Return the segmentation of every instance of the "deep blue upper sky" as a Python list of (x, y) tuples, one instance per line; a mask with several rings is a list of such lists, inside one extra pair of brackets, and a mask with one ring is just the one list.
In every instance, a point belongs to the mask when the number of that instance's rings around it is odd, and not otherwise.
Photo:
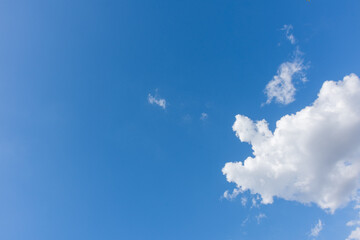
[[(126, 240), (163, 239), (206, 239), (210, 240), (251, 239), (308, 239), (309, 232), (318, 219), (325, 221), (325, 227), (318, 239), (345, 239), (351, 230), (344, 224), (356, 215), (350, 206), (331, 215), (316, 207), (277, 199), (274, 204), (257, 208), (243, 207), (239, 198), (232, 201), (221, 198), (223, 192), (235, 186), (227, 182), (221, 171), (226, 162), (241, 161), (251, 153), (250, 146), (239, 141), (231, 129), (236, 114), (243, 114), (255, 119), (267, 119), (272, 130), (275, 126), (275, 121), (285, 114), (296, 112), (311, 103), (325, 80), (337, 80), (352, 72), (360, 74), (360, 1), (282, 0), (220, 0), (148, 1), (142, 0), (108, 1), (80, 0), (44, 1), (1, 0), (0, 6), (0, 239), (54, 240), (59, 239), (122, 239)], [(264, 89), (281, 63), (290, 58), (294, 48), (286, 39), (281, 29), (284, 24), (291, 24), (308, 68), (307, 73), (308, 82), (299, 84), (295, 102), (286, 106), (276, 104), (262, 105), (266, 100)], [(147, 102), (148, 93), (167, 99), (166, 110)], [(258, 225), (255, 217), (261, 212), (267, 215)], [(204, 121), (200, 120), (201, 112), (207, 112), (208, 118)]]

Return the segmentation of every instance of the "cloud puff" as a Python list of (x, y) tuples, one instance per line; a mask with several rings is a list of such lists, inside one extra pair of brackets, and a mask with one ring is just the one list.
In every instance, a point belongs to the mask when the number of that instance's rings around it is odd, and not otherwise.
[[(360, 228), (358, 227), (354, 230), (353, 230), (347, 239), (348, 240), (354, 239), (356, 240), (360, 240)], [(360, 221), (358, 220), (354, 220), (347, 222), (347, 224), (345, 225), (352, 227), (352, 226), (356, 226), (360, 225)], [(359, 206), (356, 206), (356, 210), (358, 207)]]
[(243, 162), (230, 162), (225, 165), (222, 171), (228, 182), (234, 182), (241, 191), (249, 190), (254, 194), (261, 195), (263, 205), (272, 203), (274, 197), (298, 201), (302, 203), (315, 203), (322, 208), (333, 212), (338, 208), (357, 198), (357, 191), (360, 187), (360, 80), (354, 73), (337, 82), (331, 81), (325, 81), (316, 99), (313, 104), (292, 115), (286, 115), (277, 121), (275, 131), (271, 132), (268, 127), (268, 123), (264, 120), (254, 122), (244, 115), (237, 115), (233, 128), (238, 138), (243, 142), (247, 142), (252, 145), (253, 157), (249, 157)]
[[(277, 103), (285, 104), (289, 104), (295, 100), (295, 95), (296, 89), (294, 85), (293, 80), (299, 77), (302, 81), (306, 81), (306, 79), (304, 71), (307, 67), (303, 64), (302, 52), (300, 51), (298, 46), (296, 46), (296, 50), (294, 52), (294, 60), (290, 61), (284, 62), (278, 67), (277, 74), (273, 78), (267, 85), (265, 89), (265, 94), (267, 95), (267, 99), (266, 103), (269, 104), (274, 98)], [(285, 31), (287, 39), (294, 45), (296, 41), (294, 35), (291, 33), (293, 29), (293, 25), (284, 25), (282, 29)]]
[(151, 104), (155, 104), (163, 108), (164, 110), (166, 107), (166, 101), (165, 99), (157, 98), (153, 96), (150, 94), (148, 94), (148, 102)]
[(232, 200), (236, 198), (242, 191), (239, 189), (233, 189), (233, 191), (231, 194), (228, 190), (224, 192), (223, 197), (227, 199), (228, 200)]
[(261, 220), (264, 218), (266, 218), (266, 215), (262, 213), (261, 213), (255, 217), (257, 221), (258, 224), (260, 224)]
[(317, 237), (322, 230), (324, 225), (320, 219), (319, 218), (318, 222), (311, 230), (310, 236)]
[(202, 114), (201, 112), (201, 116), (200, 119), (202, 120), (206, 120), (208, 118), (208, 114), (203, 112)]
[(360, 221), (356, 220), (353, 220), (346, 223), (347, 226), (351, 226), (360, 225)]
[(294, 101), (295, 94), (296, 90), (293, 83), (293, 79), (296, 77), (300, 77), (304, 81), (306, 81), (304, 71), (306, 68), (303, 63), (303, 59), (301, 57), (301, 53), (298, 49), (295, 55), (295, 59), (289, 62), (285, 62), (280, 65), (277, 71), (277, 75), (274, 76), (272, 80), (268, 83), (265, 89), (265, 92), (267, 96), (267, 103), (269, 104), (274, 98), (276, 102), (283, 104), (288, 104)]
[(246, 206), (247, 202), (247, 198), (246, 197), (242, 197), (241, 200), (241, 202), (242, 206)]
[(293, 34), (292, 33), (293, 27), (290, 23), (290, 25), (284, 25), (282, 29), (281, 30), (285, 31), (286, 37), (290, 42), (291, 44), (295, 44), (296, 42), (296, 40)]
[(345, 240), (360, 240), (360, 227), (357, 227), (356, 229), (352, 231), (348, 238)]

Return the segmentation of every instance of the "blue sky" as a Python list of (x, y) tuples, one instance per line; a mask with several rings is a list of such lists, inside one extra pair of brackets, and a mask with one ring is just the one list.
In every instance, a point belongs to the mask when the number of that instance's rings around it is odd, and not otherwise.
[[(332, 198), (320, 203), (329, 183), (325, 181), (305, 183), (313, 192), (302, 195), (288, 179), (286, 188), (277, 189), (278, 180), (265, 181), (265, 189), (258, 185), (268, 171), (254, 173), (244, 167), (242, 175), (235, 171), (233, 181), (228, 182), (223, 167), (228, 163), (242, 162), (249, 156), (260, 159), (258, 169), (267, 161), (278, 160), (255, 139), (260, 130), (248, 136), (250, 128), (244, 128), (244, 118), (240, 119), (238, 128), (232, 129), (237, 113), (254, 121), (266, 119), (270, 131), (276, 130), (276, 121), (287, 114), (293, 114), (312, 104), (326, 79), (337, 81), (352, 73), (360, 74), (360, 1), (282, 0), (275, 1), (225, 0), (160, 1), (156, 0), (108, 1), (40, 1), (2, 0), (0, 7), (0, 239), (124, 239), (128, 240), (165, 239), (249, 240), (256, 239), (345, 239), (357, 228), (355, 223), (346, 225), (349, 221), (358, 219), (359, 211), (355, 209), (359, 179), (357, 163), (360, 158), (357, 134), (348, 139), (340, 130), (343, 125), (349, 132), (359, 133), (357, 92), (346, 98), (352, 88), (332, 87), (313, 110), (323, 113), (325, 104), (346, 103), (330, 116), (353, 120), (352, 125), (331, 124), (305, 143), (325, 143), (309, 152), (311, 157), (300, 158), (296, 177), (311, 176), (317, 180), (329, 173), (325, 170), (317, 175), (310, 175), (311, 164), (326, 169), (327, 159), (316, 165), (334, 146), (352, 154), (346, 161), (354, 175), (351, 199), (341, 199), (337, 202)], [(281, 73), (281, 64), (297, 64), (298, 70), (280, 79), (296, 89), (291, 102), (268, 101), (266, 86)], [(309, 132), (306, 123), (294, 121), (295, 137)], [(224, 192), (242, 187), (248, 188), (233, 199), (224, 198)], [(272, 204), (261, 204), (265, 193), (275, 197)], [(288, 141), (285, 147), (300, 149), (299, 142)], [(338, 196), (351, 196), (341, 193), (345, 188), (335, 186)], [(310, 235), (320, 219), (320, 232)], [(271, 142), (281, 152), (285, 145)], [(328, 139), (339, 142), (335, 145), (326, 145)], [(252, 145), (260, 151), (254, 155)], [(326, 120), (315, 126), (328, 125)], [(250, 144), (240, 142), (250, 138)], [(295, 41), (288, 40), (292, 33)], [(326, 207), (332, 205), (335, 212)]]

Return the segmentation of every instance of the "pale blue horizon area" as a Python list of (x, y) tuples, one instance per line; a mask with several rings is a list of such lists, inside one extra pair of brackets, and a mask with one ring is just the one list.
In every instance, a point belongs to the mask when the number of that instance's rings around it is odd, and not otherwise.
[[(276, 198), (273, 204), (251, 207), (251, 195), (247, 192), (249, 203), (243, 207), (240, 196), (233, 200), (222, 199), (224, 191), (233, 189), (236, 185), (228, 183), (221, 171), (226, 162), (242, 161), (251, 154), (251, 145), (240, 142), (231, 129), (236, 114), (243, 114), (254, 120), (266, 119), (273, 131), (276, 121), (286, 114), (295, 113), (314, 101), (324, 81), (341, 79), (352, 72), (360, 76), (360, 1), (286, 0), (270, 1), (230, 0), (154, 1), (134, 0), (42, 1), (2, 0), (0, 7), (0, 239), (9, 240), (119, 239), (124, 240), (166, 240), (170, 239), (243, 240), (266, 239), (283, 240), (314, 239), (308, 235), (320, 218), (326, 224), (317, 239), (345, 239), (353, 229), (345, 224), (358, 216), (353, 203), (331, 214), (314, 205), (307, 205)], [(266, 104), (265, 86), (275, 74), (279, 65), (292, 57), (295, 47), (286, 38), (282, 27), (290, 23), (307, 67), (306, 74), (308, 82), (296, 84), (296, 100), (288, 105)], [(166, 99), (166, 110), (148, 102), (148, 93)], [(256, 218), (260, 213), (267, 215), (258, 223)], [(208, 113), (208, 119), (201, 120), (201, 113)]]

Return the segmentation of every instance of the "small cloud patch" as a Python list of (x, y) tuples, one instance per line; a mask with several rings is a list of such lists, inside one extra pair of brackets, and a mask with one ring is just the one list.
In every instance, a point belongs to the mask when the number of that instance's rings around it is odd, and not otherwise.
[(150, 104), (154, 104), (159, 106), (164, 109), (166, 109), (166, 100), (161, 98), (159, 98), (155, 96), (152, 96), (149, 92), (148, 97), (148, 101)]

